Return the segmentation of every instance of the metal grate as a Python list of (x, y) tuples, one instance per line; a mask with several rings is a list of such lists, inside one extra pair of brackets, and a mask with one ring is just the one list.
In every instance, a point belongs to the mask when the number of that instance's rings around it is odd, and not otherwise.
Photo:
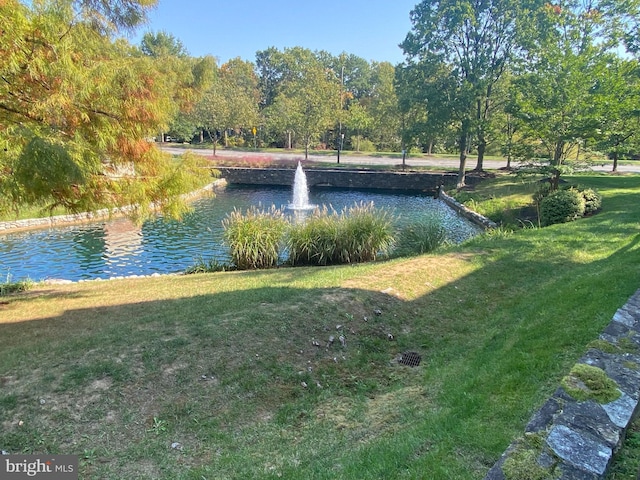
[(402, 353), (401, 358), (398, 360), (401, 364), (413, 367), (419, 366), (421, 359), (421, 355), (416, 352), (410, 351)]

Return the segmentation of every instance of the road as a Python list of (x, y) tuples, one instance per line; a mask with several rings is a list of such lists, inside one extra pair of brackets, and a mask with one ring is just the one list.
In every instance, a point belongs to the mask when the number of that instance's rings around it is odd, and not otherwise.
[[(231, 150), (226, 150), (221, 148), (216, 150), (216, 156), (224, 158), (257, 157), (268, 157), (276, 159), (301, 159), (305, 157), (302, 153), (277, 152), (247, 152)], [(342, 153), (340, 157), (340, 164), (375, 165), (400, 165), (403, 161), (399, 158), (360, 155), (351, 155)], [(409, 167), (428, 166), (444, 168), (457, 171), (459, 167), (459, 160), (455, 158), (428, 157), (430, 158), (407, 158), (405, 164)], [(336, 164), (338, 156), (319, 155), (311, 153), (307, 156), (310, 161), (331, 164)], [(484, 169), (495, 170), (506, 166), (506, 161), (484, 160)], [(618, 165), (618, 173), (640, 173), (640, 163), (636, 165)], [(181, 147), (175, 147), (164, 144), (159, 146), (165, 152), (178, 155), (183, 153), (188, 149)], [(612, 165), (594, 165), (590, 168), (594, 171), (611, 172)], [(194, 149), (193, 153), (209, 156), (213, 154), (212, 150)], [(467, 161), (467, 172), (475, 167), (475, 158)]]

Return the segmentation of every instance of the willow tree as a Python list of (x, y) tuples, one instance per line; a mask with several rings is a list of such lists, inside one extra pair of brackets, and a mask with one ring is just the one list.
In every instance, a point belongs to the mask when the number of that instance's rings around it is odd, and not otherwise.
[(193, 159), (188, 159), (182, 168), (160, 152), (148, 139), (168, 121), (180, 105), (192, 102), (207, 79), (195, 64), (186, 74), (142, 54), (116, 35), (124, 29), (133, 28), (142, 21), (156, 0), (37, 0), (23, 3), (16, 0), (2, 0), (0, 4), (0, 144), (0, 208), (16, 210), (28, 203), (50, 208), (61, 206), (70, 211), (92, 210), (96, 208), (135, 204), (139, 215), (147, 214), (152, 203), (170, 213), (179, 214), (183, 206), (177, 194), (193, 186), (202, 172)]

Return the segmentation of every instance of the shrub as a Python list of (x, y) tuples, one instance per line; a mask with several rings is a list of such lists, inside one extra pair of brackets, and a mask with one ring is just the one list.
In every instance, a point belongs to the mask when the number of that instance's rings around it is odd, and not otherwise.
[(602, 198), (600, 194), (596, 190), (589, 188), (581, 189), (581, 193), (585, 201), (585, 208), (584, 215), (588, 215), (592, 214), (596, 212), (601, 208), (602, 204)]
[(325, 207), (315, 210), (311, 217), (303, 223), (292, 225), (289, 230), (287, 238), (288, 260), (291, 265), (324, 265), (362, 262), (375, 260), (379, 254), (387, 252), (390, 248), (394, 241), (391, 217), (383, 211), (374, 208), (373, 204), (357, 204), (338, 213)]
[(359, 150), (357, 151), (364, 152), (376, 152), (376, 146), (371, 140), (364, 138), (359, 141)]
[(253, 206), (244, 213), (234, 209), (223, 221), (224, 235), (225, 242), (229, 247), (232, 261), (237, 268), (242, 270), (253, 269), (271, 268), (277, 266), (282, 242), (287, 223), (282, 210), (272, 206), (270, 210), (262, 210)]
[(566, 190), (558, 190), (543, 198), (540, 203), (540, 218), (542, 225), (546, 226), (554, 224), (572, 221), (583, 216), (585, 211), (585, 200), (581, 193), (575, 189), (570, 189)]
[(447, 243), (447, 233), (442, 219), (434, 216), (421, 221), (406, 226), (401, 229), (398, 240), (395, 253), (400, 256), (404, 256), (417, 255), (431, 252), (443, 245)]

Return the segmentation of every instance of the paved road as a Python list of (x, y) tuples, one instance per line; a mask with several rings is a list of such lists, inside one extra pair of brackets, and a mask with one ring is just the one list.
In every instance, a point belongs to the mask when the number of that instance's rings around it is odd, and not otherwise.
[[(399, 158), (358, 155), (341, 154), (340, 164), (377, 165), (400, 165), (403, 161)], [(270, 157), (278, 159), (301, 159), (305, 157), (302, 153), (296, 153), (280, 152), (276, 153), (268, 152), (246, 152), (231, 150), (217, 149), (216, 156), (229, 158), (250, 156), (261, 157)], [(406, 158), (406, 166), (435, 166), (457, 171), (459, 164), (458, 159), (429, 157), (430, 158)], [(336, 156), (319, 155), (311, 153), (308, 157), (311, 161), (335, 164), (337, 160)], [(495, 170), (506, 166), (506, 161), (484, 160), (485, 169)], [(636, 165), (618, 165), (618, 172), (625, 173), (640, 173), (640, 163)], [(161, 145), (162, 150), (172, 154), (184, 154), (185, 148)], [(611, 172), (611, 165), (595, 165), (590, 168), (595, 171)], [(212, 155), (212, 150), (193, 149), (193, 152), (208, 156)], [(467, 163), (467, 170), (472, 170), (475, 166), (475, 159), (470, 159)]]

